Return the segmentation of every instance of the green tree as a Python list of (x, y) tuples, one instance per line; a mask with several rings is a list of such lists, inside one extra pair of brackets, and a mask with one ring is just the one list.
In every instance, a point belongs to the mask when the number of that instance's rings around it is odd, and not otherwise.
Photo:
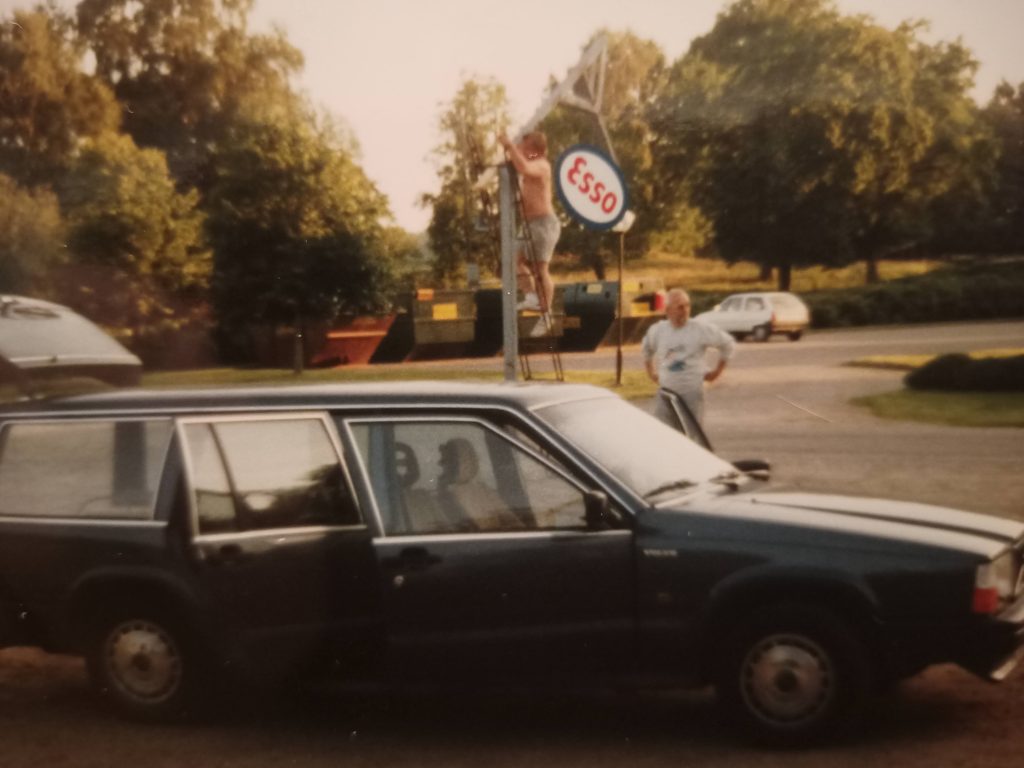
[(423, 195), (422, 204), (432, 206), (432, 216), (428, 228), (429, 243), (436, 256), (434, 271), (436, 279), (451, 280), (463, 274), (466, 263), (477, 263), (493, 274), (500, 274), (500, 256), (497, 224), (497, 179), (481, 189), (477, 186), (489, 160), (498, 156), (497, 135), (508, 127), (507, 99), (504, 87), (495, 81), (470, 78), (464, 82), (441, 116), (439, 126), (443, 142), (433, 151), (441, 187), (439, 193)]
[(45, 189), (26, 190), (9, 177), (0, 173), (0, 293), (48, 294), (47, 278), (49, 270), (66, 258), (64, 225), (56, 195)]
[(83, 48), (69, 20), (54, 9), (28, 12), (17, 11), (0, 22), (0, 170), (27, 187), (53, 183), (63, 175), (79, 142), (118, 128), (119, 110), (110, 89), (82, 71)]
[(203, 237), (203, 216), (197, 209), (197, 193), (178, 194), (161, 151), (138, 149), (128, 136), (109, 134), (84, 143), (59, 191), (69, 228), (68, 245), (74, 257), (56, 273), (62, 299), (99, 323), (120, 330), (128, 342), (174, 328), (203, 311), (204, 290), (209, 278), (211, 259)]
[(984, 114), (997, 139), (998, 154), (996, 179), (992, 196), (993, 226), (991, 247), (995, 250), (1017, 254), (1024, 253), (1024, 81), (1015, 88), (1004, 81), (998, 87)]
[(374, 311), (386, 305), (391, 284), (391, 265), (383, 231), (391, 216), (386, 200), (355, 162), (355, 147), (346, 144), (338, 129), (327, 121), (315, 119), (309, 111), (288, 108), (278, 103), (253, 101), (234, 123), (212, 161), (213, 183), (208, 197), (209, 229), (217, 257), (213, 286), (219, 325), (226, 338), (235, 337), (257, 324), (284, 325), (334, 319), (338, 314)]
[(841, 16), (827, 0), (741, 0), (723, 11), (710, 33), (694, 41), (689, 52), (674, 65), (669, 87), (652, 111), (656, 150), (664, 172), (662, 190), (692, 188), (703, 211), (714, 222), (714, 244), (726, 261), (751, 260), (779, 270), (779, 287), (787, 288), (792, 266), (815, 264), (837, 266), (862, 258), (873, 268), (878, 259), (925, 241), (931, 236), (930, 205), (956, 182), (983, 136), (967, 95), (975, 64), (960, 44), (927, 45), (918, 39), (918, 24), (887, 30), (864, 16)]
[(124, 128), (140, 146), (164, 149), (172, 173), (183, 187), (196, 187), (204, 194), (209, 184), (210, 150), (223, 140), (236, 113), (250, 97), (294, 99), (288, 79), (302, 67), (302, 56), (278, 30), (268, 35), (252, 35), (248, 30), (248, 17), (254, 0), (82, 0), (77, 8), (78, 29), (94, 54), (96, 75), (112, 88), (123, 109)]
[[(645, 254), (653, 242), (682, 251), (691, 251), (703, 244), (707, 227), (701, 225), (699, 214), (684, 204), (685, 197), (678, 197), (666, 208), (657, 192), (658, 173), (650, 142), (649, 107), (665, 87), (667, 72), (664, 54), (656, 43), (638, 37), (632, 33), (600, 30), (583, 47), (588, 49), (598, 35), (605, 35), (608, 46), (604, 85), (600, 102), (600, 111), (611, 147), (594, 115), (566, 105), (558, 106), (542, 123), (554, 155), (577, 143), (588, 143), (612, 152), (626, 180), (631, 209), (638, 218), (627, 239), (629, 255)], [(576, 223), (569, 223), (563, 230), (558, 249), (576, 254), (603, 280), (606, 260), (618, 247), (618, 241), (605, 233), (591, 231)]]

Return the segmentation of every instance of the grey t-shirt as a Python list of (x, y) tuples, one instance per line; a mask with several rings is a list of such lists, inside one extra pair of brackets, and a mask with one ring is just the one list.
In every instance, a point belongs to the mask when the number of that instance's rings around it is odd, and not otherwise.
[(706, 369), (705, 362), (705, 350), (710, 347), (718, 350), (723, 359), (728, 360), (734, 352), (735, 342), (731, 335), (717, 327), (691, 318), (682, 327), (676, 328), (665, 318), (649, 328), (642, 341), (642, 352), (645, 360), (653, 359), (657, 365), (660, 386), (681, 393), (701, 390)]

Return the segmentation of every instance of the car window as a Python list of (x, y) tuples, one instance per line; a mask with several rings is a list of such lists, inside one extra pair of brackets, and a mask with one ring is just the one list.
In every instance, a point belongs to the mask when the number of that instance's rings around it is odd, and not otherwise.
[(762, 311), (765, 307), (765, 303), (763, 299), (759, 297), (751, 297), (746, 300), (745, 309), (747, 311)]
[(585, 400), (569, 401), (535, 408), (534, 413), (552, 426), (639, 496), (647, 496), (654, 489), (669, 486), (685, 488), (696, 486), (733, 469), (731, 465), (698, 445), (674, 428), (618, 397), (611, 396)]
[(8, 424), (0, 435), (0, 515), (58, 518), (125, 519), (152, 519), (156, 494), (172, 431), (171, 420), (84, 420), (56, 422)]
[(719, 308), (723, 311), (736, 311), (740, 309), (742, 301), (739, 297), (733, 297), (724, 300)]
[(203, 534), (316, 525), (350, 525), (359, 523), (359, 516), (340, 463), (324, 421), (318, 418), (284, 419), (189, 423), (184, 426), (185, 443), (189, 458), (198, 530)]
[(801, 307), (801, 302), (795, 297), (789, 294), (776, 294), (771, 296), (770, 300), (772, 305), (779, 308), (790, 309), (796, 309)]
[(562, 474), (491, 428), (474, 421), (403, 420), (350, 423), (351, 431), (370, 481), (386, 535), (407, 535), (482, 532), (502, 532), (550, 529), (582, 529), (585, 524), (583, 492)]

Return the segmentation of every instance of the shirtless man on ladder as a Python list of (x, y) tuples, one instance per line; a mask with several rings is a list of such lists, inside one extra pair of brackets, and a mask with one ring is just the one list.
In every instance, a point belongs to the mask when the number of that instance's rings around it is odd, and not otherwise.
[[(551, 310), (554, 293), (554, 284), (549, 271), (549, 264), (561, 231), (561, 225), (553, 210), (552, 199), (553, 187), (551, 166), (547, 156), (547, 142), (543, 132), (526, 133), (517, 146), (503, 133), (499, 138), (519, 176), (525, 224), (529, 231), (527, 243), (518, 251), (517, 273), (524, 287), (525, 298), (517, 308), (547, 313)], [(533, 245), (533, 260), (527, 251), (531, 240)]]

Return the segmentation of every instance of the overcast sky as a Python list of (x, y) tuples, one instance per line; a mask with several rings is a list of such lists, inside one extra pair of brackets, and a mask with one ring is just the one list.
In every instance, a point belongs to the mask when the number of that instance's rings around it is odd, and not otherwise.
[[(363, 150), (362, 166), (387, 196), (399, 223), (411, 231), (424, 230), (430, 214), (416, 205), (420, 195), (437, 189), (437, 176), (428, 154), (438, 142), (437, 124), (444, 104), (452, 98), (466, 76), (492, 77), (507, 87), (515, 126), (525, 122), (540, 103), (550, 75), (560, 78), (577, 62), (582, 47), (596, 29), (629, 30), (660, 45), (670, 62), (685, 52), (693, 38), (709, 31), (726, 0), (366, 0), (255, 0), (253, 31), (263, 31), (276, 23), (305, 55), (306, 65), (299, 84), (315, 102), (343, 118), (353, 129)], [(838, 8), (845, 13), (867, 13), (889, 28), (908, 18), (931, 21), (931, 41), (962, 39), (980, 62), (975, 97), (984, 103), (1002, 78), (1016, 84), (1024, 81), (1024, 0), (838, 0)], [(29, 6), (26, 0), (0, 0), (0, 10)], [(71, 7), (75, 0), (61, 0), (60, 5)]]

